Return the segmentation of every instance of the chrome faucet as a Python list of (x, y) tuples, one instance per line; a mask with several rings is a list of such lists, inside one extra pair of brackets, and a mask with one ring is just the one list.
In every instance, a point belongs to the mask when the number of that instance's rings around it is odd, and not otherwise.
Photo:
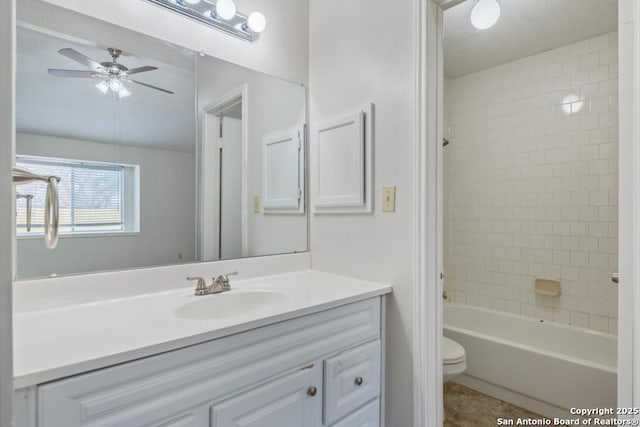
[(211, 286), (207, 286), (204, 278), (200, 277), (188, 277), (187, 280), (193, 281), (197, 281), (197, 283), (195, 291), (195, 295), (200, 296), (219, 293), (229, 291), (231, 290), (230, 281), (228, 276), (234, 276), (238, 274), (237, 270), (236, 272), (229, 273), (212, 278), (213, 282)]

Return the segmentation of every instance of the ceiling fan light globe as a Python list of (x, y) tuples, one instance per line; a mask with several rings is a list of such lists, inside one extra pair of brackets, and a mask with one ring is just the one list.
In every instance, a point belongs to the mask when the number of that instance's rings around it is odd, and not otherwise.
[(122, 88), (118, 93), (119, 98), (123, 98), (127, 97), (131, 95), (131, 93), (127, 88), (123, 86)]
[(112, 91), (117, 92), (121, 91), (123, 88), (123, 84), (117, 79), (112, 79), (109, 83), (109, 87)]
[(109, 84), (104, 80), (103, 80), (94, 86), (101, 92), (106, 95), (109, 89)]

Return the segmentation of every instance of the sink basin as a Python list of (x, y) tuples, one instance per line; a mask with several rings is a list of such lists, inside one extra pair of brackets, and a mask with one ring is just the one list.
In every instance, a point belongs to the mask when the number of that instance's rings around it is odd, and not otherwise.
[(284, 295), (273, 291), (257, 290), (246, 291), (232, 290), (227, 292), (216, 294), (197, 297), (198, 300), (181, 306), (175, 310), (176, 317), (187, 319), (218, 319), (229, 318), (247, 315), (265, 311), (285, 303), (288, 298)]

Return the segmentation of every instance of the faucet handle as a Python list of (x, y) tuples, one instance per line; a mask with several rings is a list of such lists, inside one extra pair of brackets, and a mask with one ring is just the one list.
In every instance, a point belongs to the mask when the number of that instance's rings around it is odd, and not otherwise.
[(223, 274), (225, 275), (222, 275), (224, 282), (224, 286), (228, 289), (230, 289), (229, 276), (236, 276), (238, 275), (238, 271), (234, 271), (234, 272)]
[(233, 276), (238, 275), (238, 271), (228, 273), (217, 276), (218, 277), (213, 277), (214, 282), (214, 286), (217, 285), (222, 286), (222, 288), (226, 290), (230, 290), (231, 289), (228, 276)]
[(201, 295), (205, 292), (207, 287), (205, 279), (201, 277), (187, 277), (187, 280), (192, 281), (197, 281), (197, 283), (195, 291), (196, 295)]

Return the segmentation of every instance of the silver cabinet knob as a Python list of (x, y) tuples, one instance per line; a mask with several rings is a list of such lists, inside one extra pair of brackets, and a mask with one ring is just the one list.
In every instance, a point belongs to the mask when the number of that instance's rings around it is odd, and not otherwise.
[(362, 377), (356, 377), (354, 382), (356, 386), (360, 386), (362, 385), (364, 381)]
[(312, 397), (316, 395), (317, 393), (317, 388), (314, 386), (308, 387), (307, 394)]
[(619, 282), (619, 274), (617, 273), (612, 273), (611, 278), (612, 282), (617, 283)]

